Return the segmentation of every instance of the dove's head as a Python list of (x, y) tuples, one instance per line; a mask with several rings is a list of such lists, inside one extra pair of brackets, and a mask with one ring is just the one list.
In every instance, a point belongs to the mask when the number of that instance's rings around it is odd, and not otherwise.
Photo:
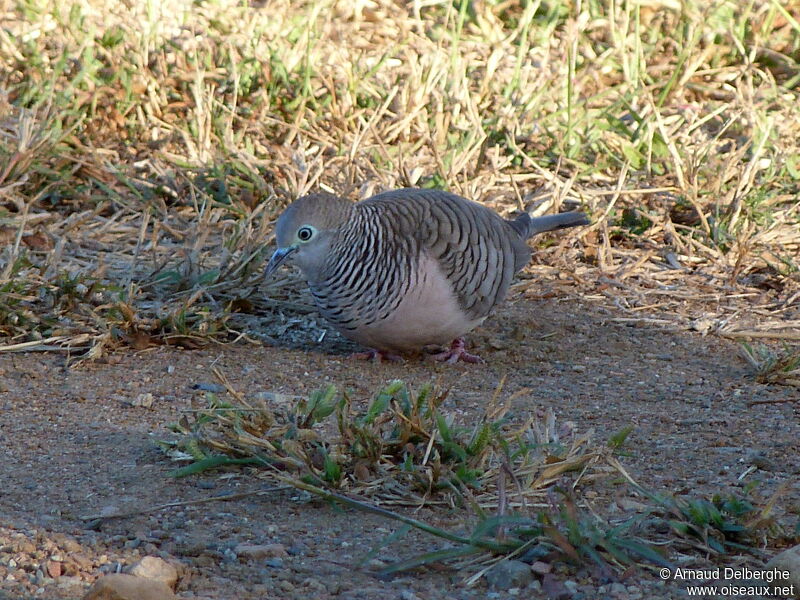
[(291, 261), (301, 269), (307, 279), (313, 280), (330, 253), (332, 241), (343, 225), (351, 220), (354, 208), (353, 203), (334, 195), (325, 193), (315, 193), (300, 198), (287, 207), (277, 220), (275, 231), (277, 243), (277, 248), (267, 265), (265, 275), (270, 275), (284, 262)]

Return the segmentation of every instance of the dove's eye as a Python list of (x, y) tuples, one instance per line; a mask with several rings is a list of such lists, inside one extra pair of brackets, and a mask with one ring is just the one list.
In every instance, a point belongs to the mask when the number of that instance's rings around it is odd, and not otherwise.
[(314, 231), (311, 227), (307, 226), (303, 226), (298, 230), (297, 235), (298, 239), (303, 242), (309, 241), (313, 237)]

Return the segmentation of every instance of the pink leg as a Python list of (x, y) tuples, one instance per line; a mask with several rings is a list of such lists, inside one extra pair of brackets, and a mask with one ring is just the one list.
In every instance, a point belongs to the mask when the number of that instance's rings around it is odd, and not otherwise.
[(370, 349), (369, 351), (353, 353), (350, 357), (357, 360), (373, 360), (377, 362), (383, 362), (384, 360), (392, 362), (402, 362), (402, 357), (382, 350)]
[(466, 351), (464, 340), (463, 338), (457, 338), (452, 342), (449, 350), (432, 355), (432, 358), (437, 361), (453, 364), (460, 360), (469, 363), (484, 363), (485, 361), (478, 356), (470, 353)]

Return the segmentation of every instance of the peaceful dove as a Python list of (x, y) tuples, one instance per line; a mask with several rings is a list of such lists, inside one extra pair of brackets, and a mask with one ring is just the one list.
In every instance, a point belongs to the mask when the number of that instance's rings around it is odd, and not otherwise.
[(481, 323), (506, 294), (514, 274), (528, 263), (531, 252), (525, 240), (541, 232), (589, 223), (582, 212), (569, 212), (533, 218), (526, 214), (507, 221), (487, 207), (448, 192), (407, 188), (385, 192), (356, 203), (325, 193), (315, 193), (296, 200), (277, 218), (276, 231), (277, 247), (265, 271), (268, 276), (289, 259), (301, 269), (321, 315), (344, 336), (372, 350), (360, 356), (397, 359), (398, 355), (421, 351), (424, 347), (450, 345), (450, 349), (433, 356), (438, 360), (480, 362), (480, 358), (466, 352), (462, 336)]

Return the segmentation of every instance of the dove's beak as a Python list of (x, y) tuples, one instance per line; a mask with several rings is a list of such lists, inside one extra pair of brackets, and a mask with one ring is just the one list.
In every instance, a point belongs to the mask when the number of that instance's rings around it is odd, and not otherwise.
[(276, 271), (278, 267), (284, 263), (297, 249), (297, 246), (289, 246), (284, 248), (278, 248), (272, 256), (265, 270), (265, 277), (269, 276)]

